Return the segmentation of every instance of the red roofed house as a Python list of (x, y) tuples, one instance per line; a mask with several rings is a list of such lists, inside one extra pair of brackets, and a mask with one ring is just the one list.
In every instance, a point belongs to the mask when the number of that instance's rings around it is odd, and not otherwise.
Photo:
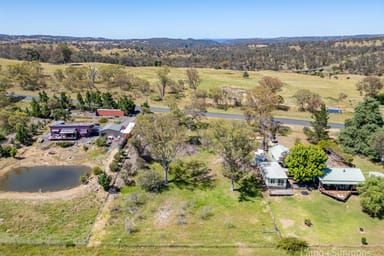
[(123, 111), (122, 111), (119, 109), (97, 109), (96, 111), (96, 115), (99, 116), (115, 117), (116, 116), (122, 117), (125, 116)]

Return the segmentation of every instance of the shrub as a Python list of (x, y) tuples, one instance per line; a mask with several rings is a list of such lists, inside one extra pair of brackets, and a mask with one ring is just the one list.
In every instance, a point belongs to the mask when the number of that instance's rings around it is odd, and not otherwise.
[(88, 151), (89, 148), (87, 147), (89, 146), (83, 145), (83, 149), (84, 151)]
[(98, 183), (102, 186), (105, 191), (108, 191), (110, 187), (110, 183), (112, 179), (112, 176), (108, 175), (104, 172), (103, 172), (99, 175), (98, 176)]
[(106, 136), (100, 136), (100, 137), (96, 139), (95, 143), (98, 147), (102, 147), (106, 146), (107, 142), (107, 140)]
[(10, 152), (13, 147), (10, 145), (0, 145), (1, 155), (3, 157), (8, 157), (12, 156), (10, 154)]
[(99, 119), (99, 123), (102, 124), (104, 124), (108, 122), (108, 118), (104, 117), (102, 117)]
[(17, 153), (17, 149), (14, 147), (12, 147), (9, 152), (9, 153), (11, 157), (15, 157)]
[(138, 176), (137, 181), (141, 188), (149, 192), (159, 192), (162, 190), (164, 183), (163, 177), (161, 171), (161, 166), (156, 163), (151, 165), (149, 170), (142, 170), (140, 171)]
[(249, 73), (246, 71), (244, 71), (243, 74), (243, 78), (249, 78)]
[(198, 214), (200, 219), (202, 220), (206, 220), (213, 216), (214, 215), (213, 210), (213, 208), (207, 205), (203, 206), (199, 211)]
[(117, 172), (121, 169), (120, 168), (117, 161), (115, 160), (113, 160), (109, 166), (109, 167), (112, 173), (113, 172)]
[(82, 174), (79, 178), (80, 182), (83, 184), (87, 184), (88, 183), (88, 179), (87, 176), (83, 175)]
[(311, 227), (313, 225), (310, 219), (305, 219), (304, 222), (306, 226)]
[(92, 168), (92, 173), (97, 176), (103, 173), (102, 169), (98, 166)]
[(293, 254), (297, 252), (300, 252), (308, 248), (308, 244), (306, 241), (298, 239), (299, 238), (293, 237), (285, 237), (287, 238), (283, 238), (278, 242), (277, 247), (278, 249), (282, 249), (286, 251), (291, 254)]
[(366, 237), (362, 237), (361, 240), (361, 242), (363, 245), (367, 245), (368, 243)]
[(70, 147), (74, 145), (74, 143), (70, 141), (64, 141), (62, 142), (57, 142), (56, 144), (61, 147), (64, 148)]

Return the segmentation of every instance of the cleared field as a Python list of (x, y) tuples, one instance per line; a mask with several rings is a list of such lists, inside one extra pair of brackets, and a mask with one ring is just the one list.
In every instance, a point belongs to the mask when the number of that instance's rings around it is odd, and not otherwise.
[[(110, 214), (111, 216), (105, 231), (105, 235), (102, 242), (132, 245), (166, 245), (177, 246), (181, 245), (196, 246), (255, 246), (260, 247), (273, 246), (279, 237), (274, 228), (268, 208), (260, 193), (254, 190), (253, 195), (243, 195), (247, 200), (240, 200), (241, 191), (229, 192), (230, 183), (219, 172), (215, 176), (216, 181), (214, 188), (200, 189), (189, 189), (171, 182), (169, 189), (159, 194), (146, 193), (137, 187), (128, 187), (124, 189), (122, 194), (115, 201)], [(202, 159), (216, 166), (215, 170), (219, 170), (219, 161), (214, 158), (207, 159), (202, 154), (195, 158)], [(139, 203), (133, 204), (132, 193), (141, 198)], [(134, 228), (130, 233), (127, 229), (127, 223), (134, 222)]]
[[(326, 196), (321, 194), (316, 189), (307, 195), (303, 195), (298, 192), (294, 197), (270, 197), (271, 207), (279, 223), (279, 226), (284, 236), (297, 236), (308, 241), (312, 245), (320, 244), (339, 245), (361, 245), (361, 237), (366, 237), (369, 245), (382, 245), (382, 238), (384, 235), (384, 221), (376, 218), (372, 218), (361, 211), (358, 197), (353, 196), (345, 203), (339, 202)], [(314, 225), (308, 228), (304, 223), (304, 219), (310, 219)], [(363, 231), (359, 230), (363, 227)]]
[(97, 214), (101, 201), (94, 195), (89, 195), (81, 198), (66, 200), (43, 201), (35, 200), (29, 201), (25, 200), (0, 200), (1, 207), (0, 212), (0, 243), (54, 243), (77, 242), (81, 243), (85, 241)]
[[(340, 107), (347, 111), (351, 111), (357, 102), (361, 101), (362, 98), (357, 91), (355, 86), (358, 81), (362, 79), (362, 76), (354, 75), (338, 75), (336, 80), (336, 77), (328, 78), (322, 78), (315, 76), (285, 72), (263, 71), (249, 71), (249, 78), (242, 78), (243, 72), (234, 70), (224, 70), (202, 68), (198, 69), (201, 79), (200, 88), (204, 89), (208, 89), (226, 86), (233, 86), (245, 88), (251, 88), (258, 85), (258, 81), (264, 76), (278, 77), (284, 84), (283, 89), (280, 93), (284, 98), (287, 105), (295, 106), (293, 96), (298, 89), (307, 89), (319, 94), (325, 102), (328, 107)], [(148, 80), (151, 84), (155, 92), (157, 92), (156, 85), (158, 81), (157, 72), (160, 68), (156, 67), (123, 67), (127, 72), (144, 79)], [(169, 73), (169, 77), (177, 81), (180, 79), (186, 79), (185, 68), (171, 68), (171, 72)], [(69, 65), (56, 65), (45, 63), (41, 63), (45, 73), (52, 76), (55, 69), (63, 69)], [(17, 63), (20, 61), (4, 59), (0, 59), (0, 64), (5, 69), (7, 65)], [(348, 94), (348, 98), (341, 103), (337, 103), (337, 98), (340, 93)], [(97, 63), (80, 63), (79, 65), (87, 67), (91, 65), (98, 67), (109, 64)], [(96, 86), (102, 89), (106, 87), (101, 83), (97, 83)], [(20, 88), (13, 88), (14, 92), (20, 92)], [(68, 91), (68, 88), (54, 88), (56, 89)], [(114, 89), (117, 93), (121, 89)]]

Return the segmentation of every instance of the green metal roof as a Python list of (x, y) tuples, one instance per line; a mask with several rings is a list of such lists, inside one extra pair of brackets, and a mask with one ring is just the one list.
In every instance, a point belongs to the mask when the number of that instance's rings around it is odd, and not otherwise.
[(264, 178), (273, 179), (288, 179), (285, 169), (284, 169), (276, 162), (262, 162), (260, 165), (262, 170), (263, 176)]
[(282, 145), (279, 144), (270, 148), (269, 149), (269, 153), (272, 158), (273, 161), (279, 161), (279, 160), (281, 156), (284, 152), (289, 152), (289, 149), (286, 147)]
[(320, 176), (319, 179), (323, 184), (331, 184), (350, 185), (356, 185), (365, 181), (365, 177), (364, 176), (359, 168), (325, 168), (324, 170), (324, 174), (321, 178)]

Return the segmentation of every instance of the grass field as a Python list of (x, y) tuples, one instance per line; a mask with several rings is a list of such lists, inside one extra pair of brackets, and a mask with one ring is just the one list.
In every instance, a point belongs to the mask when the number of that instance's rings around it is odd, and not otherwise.
[(44, 201), (2, 200), (0, 200), (1, 207), (0, 212), (0, 243), (27, 243), (44, 242), (48, 243), (53, 242), (58, 242), (63, 243), (67, 241), (81, 242), (85, 241), (97, 214), (101, 202), (93, 195), (89, 195), (84, 197), (70, 200)]
[[(354, 196), (350, 197), (346, 203), (339, 202), (326, 196), (321, 194), (317, 190), (313, 190), (309, 195), (302, 195), (298, 192), (294, 197), (276, 197), (270, 198), (271, 207), (279, 223), (283, 236), (297, 236), (308, 241), (312, 245), (320, 244), (341, 245), (361, 245), (361, 237), (366, 237), (369, 245), (382, 245), (382, 238), (384, 235), (384, 220), (375, 219), (362, 212), (358, 197)], [(311, 220), (314, 226), (308, 227), (303, 223), (306, 218)], [(364, 228), (364, 232), (360, 232), (359, 227)]]
[[(268, 231), (274, 230), (273, 223), (266, 204), (260, 195), (247, 197), (248, 200), (240, 201), (240, 192), (229, 192), (230, 183), (219, 172), (215, 176), (215, 184), (213, 188), (191, 190), (183, 187), (179, 187), (171, 182), (170, 189), (159, 194), (146, 193), (137, 187), (127, 187), (115, 202), (103, 242), (146, 245), (196, 245), (209, 246), (224, 245), (235, 246), (241, 245), (266, 246), (273, 246), (278, 238), (278, 233)], [(207, 159), (203, 155), (195, 157), (207, 161), (212, 165), (216, 165), (216, 171), (220, 167), (216, 159), (211, 157)], [(126, 217), (133, 221), (135, 225), (134, 229), (130, 234), (126, 230)], [(131, 193), (136, 193), (142, 202), (132, 205)]]
[[(200, 75), (201, 81), (199, 88), (204, 89), (218, 88), (224, 86), (233, 86), (245, 88), (251, 88), (258, 85), (258, 81), (264, 76), (278, 77), (284, 84), (282, 91), (278, 93), (285, 98), (285, 103), (293, 108), (291, 116), (301, 114), (297, 112), (294, 100), (292, 97), (297, 90), (302, 89), (308, 89), (313, 92), (318, 93), (329, 107), (340, 107), (346, 112), (352, 111), (357, 102), (360, 102), (362, 98), (357, 91), (355, 86), (358, 81), (362, 79), (362, 76), (354, 75), (338, 75), (337, 78), (322, 78), (315, 76), (285, 72), (263, 71), (249, 71), (249, 78), (242, 78), (243, 72), (234, 70), (220, 70), (214, 69), (202, 68), (198, 70)], [(158, 67), (123, 67), (127, 72), (141, 78), (148, 80), (151, 84), (154, 94), (157, 94), (156, 84), (158, 83), (158, 79), (157, 75)], [(175, 80), (186, 79), (185, 68), (171, 68), (170, 77)], [(48, 75), (53, 76), (53, 72), (57, 69), (63, 69), (68, 65), (58, 65), (43, 63), (44, 72)], [(0, 59), (0, 63), (5, 71), (7, 65), (17, 63), (15, 60)], [(13, 88), (9, 91), (31, 95), (36, 93), (29, 91), (24, 91), (19, 88)], [(340, 93), (344, 93), (348, 95), (347, 99), (340, 103), (337, 102), (337, 98)], [(84, 63), (80, 65), (87, 66), (92, 65), (99, 67), (107, 64), (97, 63)], [(61, 90), (68, 92), (68, 88), (61, 88), (55, 85), (53, 89), (57, 92)], [(153, 105), (167, 105), (167, 102), (149, 102)], [(105, 90), (105, 85), (99, 82), (95, 85), (102, 90)], [(132, 93), (130, 92), (122, 92), (120, 89), (116, 88), (111, 91), (118, 93)], [(285, 115), (288, 113), (283, 112), (276, 115)], [(144, 101), (144, 98), (138, 98), (139, 102)], [(53, 85), (51, 80), (47, 86)], [(49, 87), (46, 91), (50, 92)], [(341, 114), (338, 118), (343, 117)], [(181, 103), (186, 101), (183, 99)], [(306, 118), (310, 118), (309, 114)]]
[(137, 256), (177, 256), (181, 255), (196, 256), (205, 256), (209, 255), (216, 256), (251, 256), (255, 255), (262, 256), (269, 256), (278, 255), (283, 256), (287, 255), (283, 251), (272, 248), (247, 248), (243, 247), (233, 248), (182, 248), (142, 247), (136, 248), (121, 246), (104, 246), (92, 247), (78, 246), (74, 247), (54, 246), (48, 246), (40, 245), (36, 246), (20, 245), (0, 245), (0, 254), (5, 256), (12, 255), (47, 256), (45, 255), (56, 256), (70, 256), (77, 255), (88, 256), (101, 255), (118, 256), (122, 255)]

